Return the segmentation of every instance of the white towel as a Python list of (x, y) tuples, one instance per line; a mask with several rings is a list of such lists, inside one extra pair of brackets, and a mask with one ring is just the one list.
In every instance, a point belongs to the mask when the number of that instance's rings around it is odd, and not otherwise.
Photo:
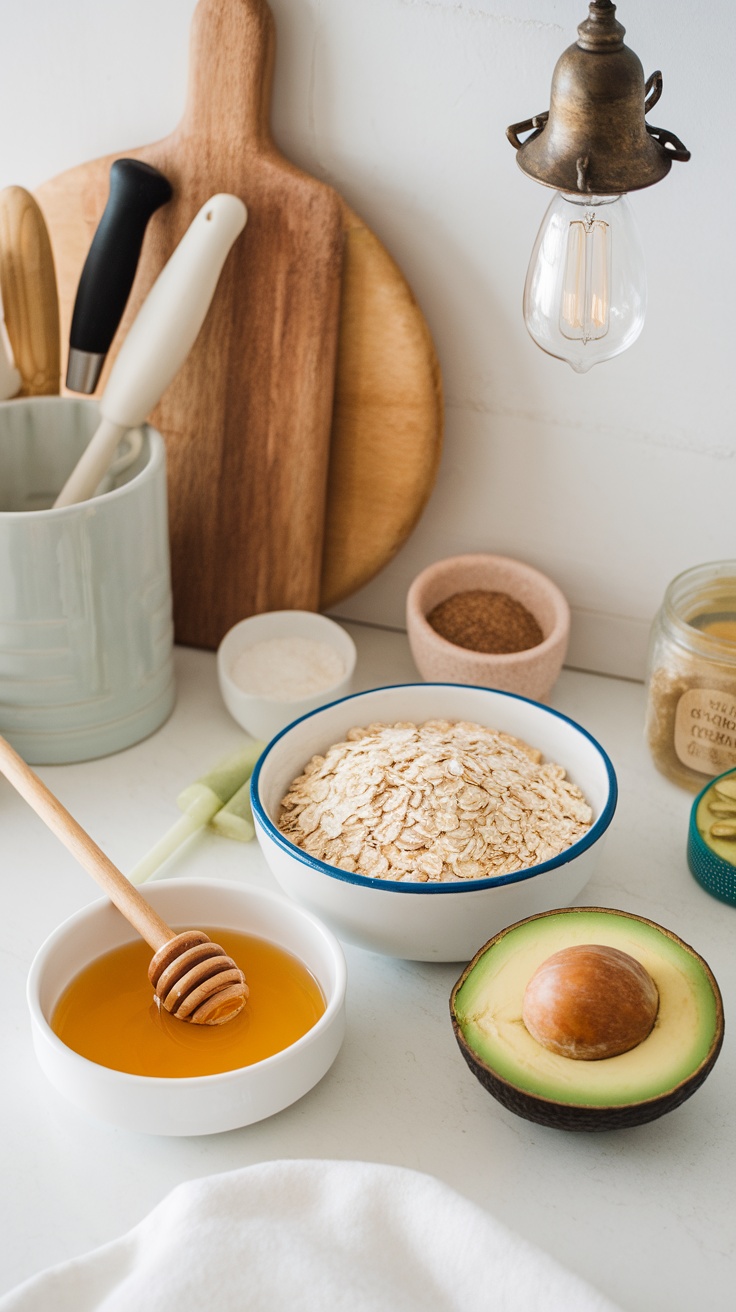
[(300, 1160), (267, 1163), (178, 1185), (136, 1228), (118, 1240), (33, 1278), (0, 1299), (0, 1312), (310, 1312), (571, 1312), (617, 1312), (614, 1305), (587, 1284), (436, 1179), (408, 1169), (360, 1162)]

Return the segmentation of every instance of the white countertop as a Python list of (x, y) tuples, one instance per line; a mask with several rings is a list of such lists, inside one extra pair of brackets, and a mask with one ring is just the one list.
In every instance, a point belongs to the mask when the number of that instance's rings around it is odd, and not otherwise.
[[(348, 1034), (337, 1061), (319, 1085), (300, 1102), (270, 1119), (225, 1135), (188, 1139), (140, 1137), (85, 1118), (58, 1096), (36, 1067), (25, 1003), (25, 981), (32, 957), (45, 936), (76, 909), (99, 896), (96, 886), (14, 792), (0, 780), (0, 866), (3, 886), (1, 1135), (0, 1294), (34, 1273), (122, 1235), (181, 1181), (263, 1161), (285, 1158), (342, 1158), (399, 1164), (435, 1175), (592, 1283), (628, 1312), (726, 1312), (733, 1308), (736, 1237), (736, 1124), (731, 1110), (736, 1069), (728, 1022), (736, 984), (736, 909), (713, 900), (692, 880), (685, 861), (685, 845), (691, 797), (656, 774), (643, 741), (644, 688), (639, 684), (565, 670), (550, 703), (583, 724), (606, 748), (617, 771), (621, 798), (597, 872), (578, 902), (630, 910), (659, 922), (691, 943), (711, 965), (723, 993), (728, 1033), (719, 1061), (703, 1087), (680, 1108), (647, 1127), (581, 1136), (539, 1127), (513, 1116), (485, 1093), (464, 1064), (449, 1024), (448, 999), (459, 968), (389, 960), (348, 946)], [(178, 701), (170, 721), (148, 740), (111, 758), (73, 766), (38, 768), (38, 773), (123, 871), (133, 865), (178, 816), (177, 793), (243, 739), (220, 700), (213, 654), (181, 648), (176, 653)], [(246, 846), (205, 834), (192, 840), (166, 868), (166, 876), (207, 875), (275, 886), (255, 843)], [(358, 646), (358, 687), (417, 679), (404, 635), (349, 624)]]

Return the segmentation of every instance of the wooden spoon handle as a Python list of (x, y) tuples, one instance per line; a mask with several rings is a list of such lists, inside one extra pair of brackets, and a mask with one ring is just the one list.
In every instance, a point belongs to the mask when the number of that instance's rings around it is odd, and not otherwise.
[(0, 770), (51, 831), (55, 834), (103, 889), (113, 903), (147, 943), (156, 951), (176, 935), (118, 869), (4, 738), (0, 737)]
[(0, 192), (0, 284), (8, 333), (22, 381), (19, 397), (58, 394), (60, 383), (60, 331), (56, 276), (50, 239), (42, 213), (33, 196), (21, 187), (11, 186)]

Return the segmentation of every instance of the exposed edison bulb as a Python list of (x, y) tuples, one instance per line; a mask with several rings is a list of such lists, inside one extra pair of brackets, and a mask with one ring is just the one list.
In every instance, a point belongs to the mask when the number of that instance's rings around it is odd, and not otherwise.
[(546, 352), (569, 363), (578, 372), (586, 372), (592, 365), (616, 356), (632, 344), (641, 332), (646, 312), (646, 276), (643, 253), (634, 217), (625, 196), (580, 196), (557, 192), (547, 211), (539, 231), (531, 257), (524, 292), (524, 320), (533, 339)]

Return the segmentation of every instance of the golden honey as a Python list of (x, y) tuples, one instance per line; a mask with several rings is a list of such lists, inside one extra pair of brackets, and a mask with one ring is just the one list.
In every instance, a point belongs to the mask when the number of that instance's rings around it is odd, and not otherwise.
[(721, 640), (732, 642), (736, 642), (736, 619), (730, 617), (726, 618), (709, 619), (699, 625), (701, 631)]
[(325, 1001), (318, 982), (300, 960), (275, 944), (243, 932), (205, 927), (205, 933), (243, 968), (250, 993), (245, 1007), (238, 1016), (219, 1026), (201, 1026), (175, 1019), (157, 1005), (147, 973), (152, 951), (142, 940), (125, 944), (95, 959), (71, 981), (57, 1002), (50, 1027), (68, 1047), (95, 1063), (132, 1074), (178, 1078), (208, 1075), (248, 1066), (284, 1050), (310, 1030), (325, 1011)]

